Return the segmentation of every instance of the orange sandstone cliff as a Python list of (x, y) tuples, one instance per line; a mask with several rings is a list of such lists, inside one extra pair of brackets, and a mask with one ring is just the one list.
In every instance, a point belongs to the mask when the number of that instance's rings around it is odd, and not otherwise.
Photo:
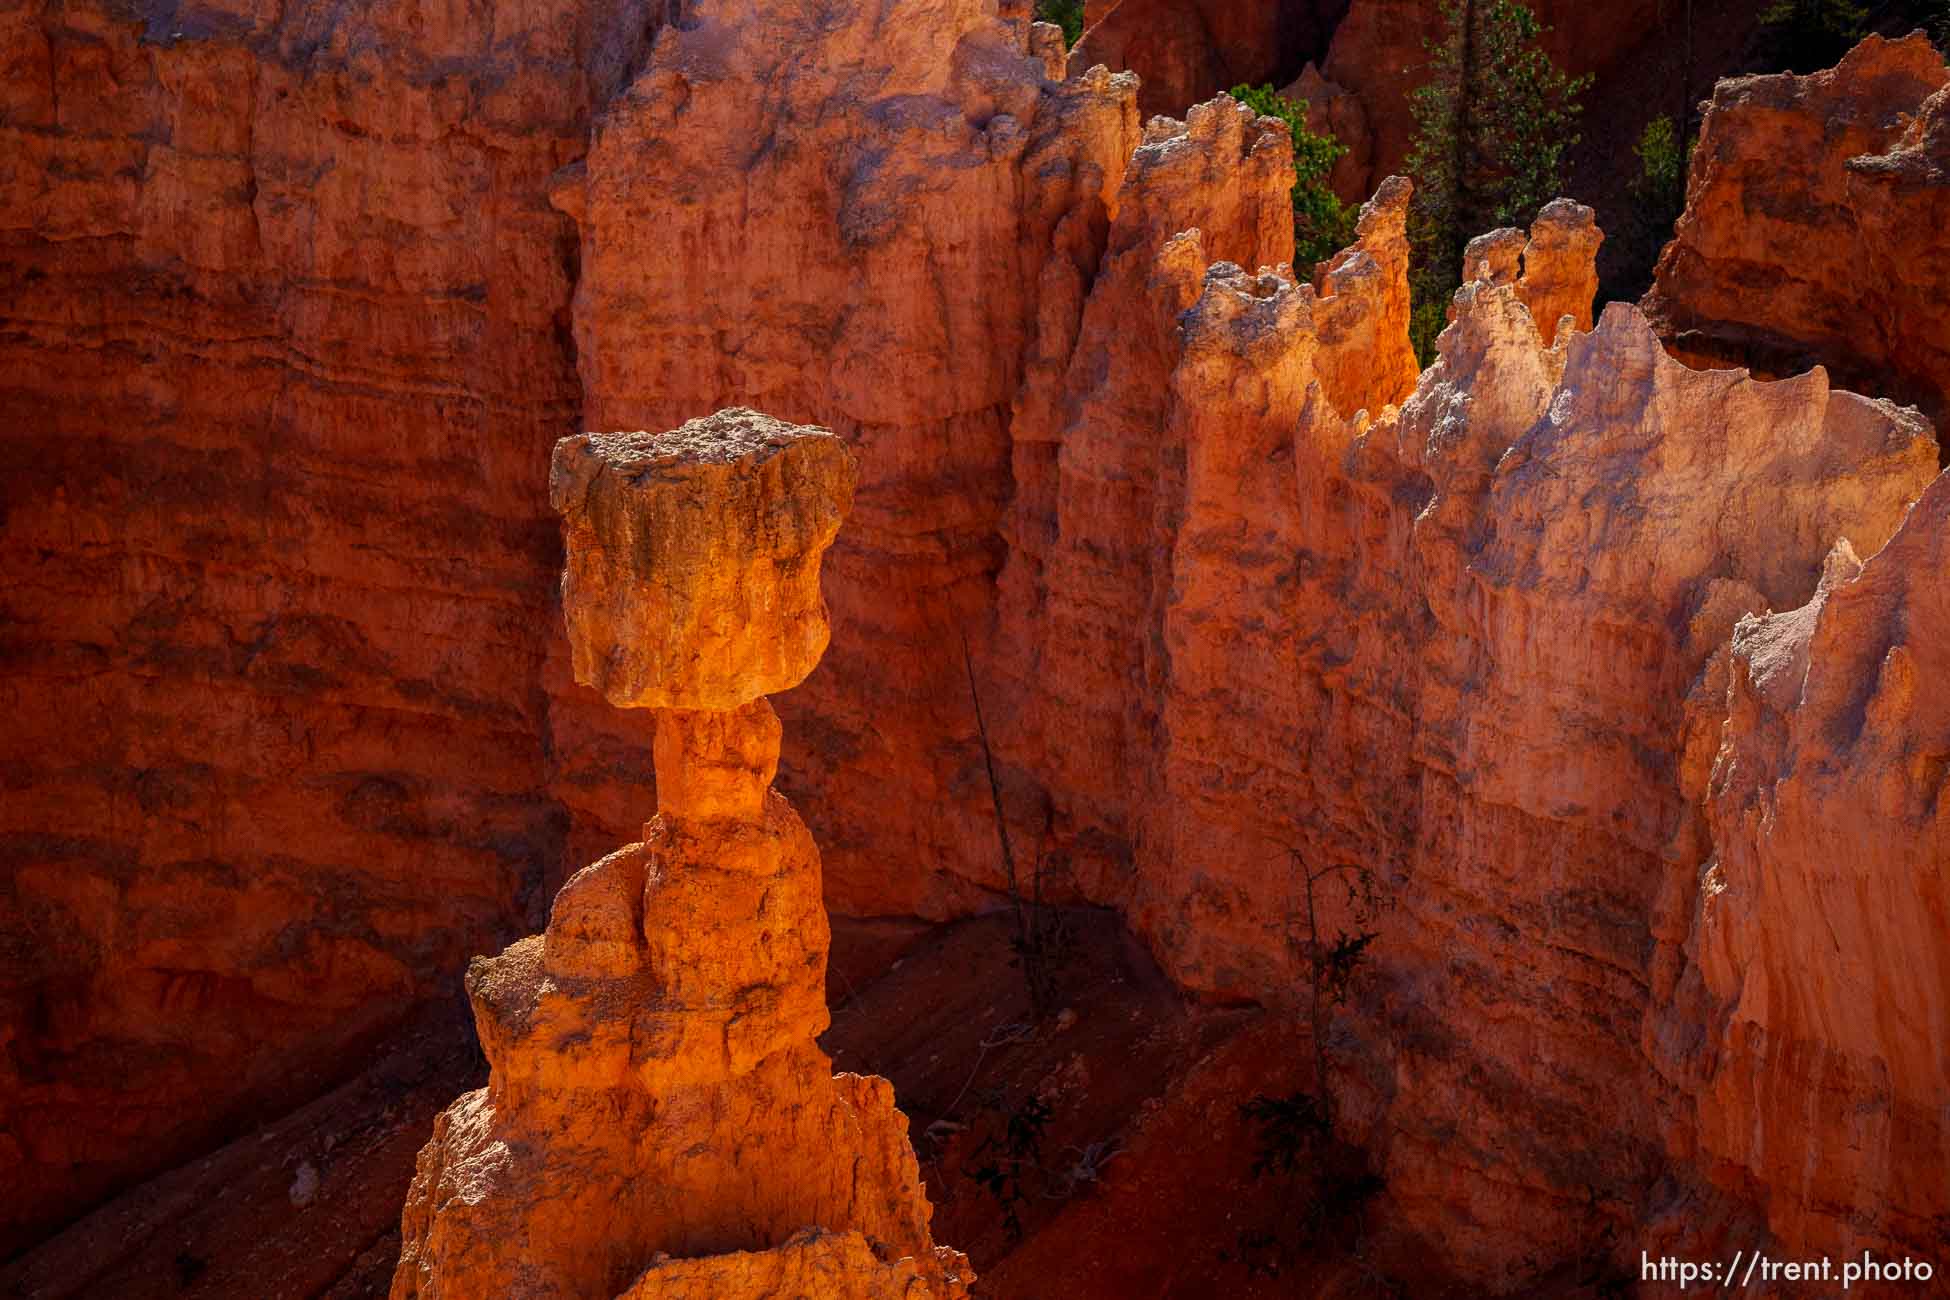
[[(1808, 598), (1838, 537), (1879, 549), (1935, 473), (1936, 443), (1916, 413), (1832, 390), (1820, 371), (1778, 385), (1680, 365), (1633, 308), (1614, 304), (1590, 334), (1561, 329), (1549, 347), (1517, 283), (1466, 286), (1437, 361), (1410, 393), (1355, 386), (1320, 326), (1336, 295), (1201, 257), (1198, 235), (1182, 235), (1135, 259), (1156, 298), (1151, 337), (1120, 307), (1095, 359), (1086, 325), (1058, 433), (1053, 511), (1014, 527), (1040, 542), (1036, 565), (1004, 572), (995, 668), (1046, 636), (995, 729), (1017, 771), (1042, 777), (1024, 819), (1090, 895), (1116, 899), (1182, 984), (1275, 1001), (1300, 982), (1289, 935), (1296, 902), (1288, 861), (1372, 867), (1391, 896), (1364, 1005), (1337, 1028), (1362, 1139), (1379, 1155), (1393, 1213), (1472, 1278), (1513, 1286), (1545, 1263), (1529, 1244), (1541, 1229), (1569, 1255), (1608, 1232), (1640, 1231), (1689, 1197), (1701, 1212), (1678, 1232), (1697, 1244), (1738, 1222), (1749, 1187), (1697, 1154), (1699, 1083), (1722, 1069), (1722, 1045), (1678, 1035), (1673, 1001), (1692, 978), (1685, 938), (1710, 844), (1695, 791), (1681, 779), (1689, 706), (1726, 679), (1710, 667), (1741, 615), (1794, 607)], [(1383, 250), (1400, 236), (1387, 187), (1364, 219), (1379, 303), (1403, 291)], [(1544, 282), (1589, 284), (1595, 232), (1572, 254), (1539, 257)], [(1589, 220), (1561, 210), (1532, 242), (1541, 252)], [(1109, 261), (1095, 292), (1130, 302)], [(1911, 1200), (1890, 1170), (1869, 1198)], [(1536, 296), (1553, 317), (1570, 302), (1556, 290)]]
[(1700, 1149), (1764, 1205), (1769, 1226), (1784, 1239), (1842, 1246), (1864, 1239), (1940, 1245), (1950, 1214), (1950, 1127), (1941, 1104), (1950, 1091), (1944, 1029), (1950, 1022), (1950, 907), (1943, 864), (1950, 858), (1950, 818), (1942, 799), (1950, 742), (1941, 682), (1950, 612), (1943, 579), (1950, 522), (1950, 478), (1938, 477), (1879, 552), (1839, 541), (1808, 604), (1742, 619), (1725, 651), (1726, 726), (1707, 781), (1706, 808), (1714, 848), (1691, 938), (1717, 1026), (1717, 1062), (1700, 1101)]
[[(1096, 275), (1137, 135), (1134, 79), (1095, 73), (1053, 82), (1021, 26), (1001, 19), (987, 0), (835, 6), (803, 0), (756, 6), (713, 0), (661, 35), (642, 70), (596, 125), (586, 161), (559, 176), (552, 197), (579, 228), (581, 273), (571, 314), (586, 428), (670, 428), (698, 412), (740, 403), (833, 429), (858, 453), (862, 474), (853, 515), (827, 563), (834, 647), (801, 689), (782, 700), (785, 786), (807, 811), (826, 854), (829, 900), (846, 912), (949, 915), (987, 904), (1002, 883), (959, 652), (1003, 559), (997, 528), (1011, 496), (1011, 409), (1028, 376), (1067, 365), (1080, 302)], [(1273, 184), (1289, 148), (1267, 136), (1257, 163), (1269, 185), (1238, 189), (1227, 201), (1272, 229), (1289, 209)], [(1183, 180), (1217, 197), (1224, 171)]]
[(1691, 167), (1687, 207), (1661, 257), (1645, 309), (1677, 352), (1699, 364), (1739, 364), (1781, 375), (1821, 362), (1849, 383), (1915, 403), (1939, 421), (1950, 412), (1950, 273), (1939, 238), (1950, 203), (1950, 72), (1921, 32), (1895, 42), (1871, 35), (1832, 69), (1807, 76), (1780, 74), (1722, 81), (1709, 101)]
[[(1406, 181), (1379, 184), (1350, 250), (1293, 273), (1287, 134), (1224, 98), (1139, 126), (1136, 79), (1064, 61), (1049, 32), (988, 4), (687, 3), (683, 13), (486, 8), (414, 22), (385, 7), (149, 24), (84, 1), (10, 11), (4, 191), (9, 666), (0, 1161), (32, 1194), (8, 1228), (16, 1242), (285, 1096), (525, 924), (562, 861), (595, 861), (559, 894), (546, 932), (473, 967), (468, 987), (495, 1081), (444, 1119), (406, 1213), (404, 1295), (505, 1291), (518, 1232), (560, 1290), (650, 1294), (939, 1278), (897, 1113), (878, 1085), (832, 1079), (820, 1054), (818, 840), (836, 910), (946, 918), (1007, 900), (967, 677), (979, 683), (1006, 824), (1059, 898), (1115, 908), (1186, 992), (1288, 1010), (1306, 966), (1293, 941), (1294, 862), (1369, 868), (1388, 899), (1367, 971), (1328, 1029), (1348, 1130), (1388, 1181), (1376, 1213), (1482, 1291), (1505, 1290), (1608, 1247), (1931, 1248), (1944, 1212), (1941, 734), (1928, 668), (1943, 634), (1937, 445), (1917, 412), (1834, 388), (1824, 368), (1778, 380), (1685, 366), (1659, 344), (1740, 332), (1786, 267), (1793, 346), (1868, 390), (1920, 401), (1932, 390), (1928, 250), (1881, 277), (1826, 252), (1927, 230), (1943, 71), (1914, 45), (1870, 46), (1829, 78), (1725, 91), (1658, 294), (1591, 316), (1596, 223), (1575, 205), (1482, 244), (1434, 366), (1419, 375), (1407, 342)], [(631, 441), (571, 443), (556, 482), (570, 514), (569, 653), (558, 645), (545, 454), (573, 428), (654, 428), (745, 402), (834, 432), (858, 464), (851, 518), (824, 566), (833, 642), (820, 667), (804, 549), (829, 523), (780, 455), (743, 478), (705, 458), (657, 497), (658, 456)], [(766, 576), (690, 551), (662, 589), (616, 548), (691, 518), (744, 528), (770, 507)], [(627, 850), (647, 745), (571, 675), (657, 710), (658, 823)], [(1820, 105), (1867, 67), (1869, 115), (1838, 118), (1832, 158)], [(1735, 249), (1751, 208), (1797, 257)], [(798, 924), (763, 944), (755, 876)], [(699, 592), (774, 634), (761, 646), (696, 607)], [(1733, 130), (1743, 94), (1793, 149)], [(1832, 290), (1860, 329), (1817, 328)], [(710, 644), (714, 670), (676, 671), (684, 646)], [(768, 788), (773, 758), (812, 834)]]
[(546, 931), (469, 967), (467, 986), (491, 1072), (487, 1088), (459, 1099), (437, 1122), (406, 1204), (394, 1300), (534, 1296), (902, 1298), (966, 1294), (961, 1259), (928, 1241), (929, 1207), (886, 1080), (834, 1072), (814, 1040), (828, 1023), (823, 991), (828, 938), (817, 849), (790, 805), (772, 788), (781, 728), (764, 695), (796, 686), (823, 654), (828, 634), (818, 569), (854, 495), (854, 458), (834, 435), (734, 408), (663, 434), (596, 434), (565, 440), (555, 451), (550, 500), (564, 516), (568, 558), (562, 594), (579, 678), (619, 706), (655, 709), (658, 813), (635, 843), (578, 872), (557, 896)]
[(645, 9), (572, 0), (432, 9), (385, 4), (196, 7), (0, 2), (0, 620), (6, 724), (0, 736), (0, 1184), (0, 1254), (103, 1196), (356, 1072), (374, 1042), (424, 999), (450, 1000), (460, 966), (533, 926), (562, 868), (622, 843), (650, 738), (572, 684), (551, 627), (559, 542), (545, 502), (547, 449), (574, 427), (580, 394), (565, 319), (576, 275), (573, 226), (546, 204), (547, 180), (584, 147), (592, 104), (603, 102), (657, 28)]

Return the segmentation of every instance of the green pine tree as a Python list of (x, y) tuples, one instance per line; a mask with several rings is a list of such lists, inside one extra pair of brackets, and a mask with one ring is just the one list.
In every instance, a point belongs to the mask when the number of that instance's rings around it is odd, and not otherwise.
[(1661, 114), (1648, 122), (1634, 148), (1640, 163), (1640, 175), (1633, 180), (1632, 189), (1639, 206), (1638, 217), (1657, 234), (1661, 243), (1684, 208), (1689, 147), (1682, 144), (1672, 118)]
[(1295, 268), (1310, 268), (1314, 263), (1326, 260), (1353, 241), (1357, 213), (1337, 197), (1328, 182), (1335, 164), (1348, 147), (1332, 135), (1315, 134), (1306, 127), (1307, 103), (1281, 97), (1271, 85), (1252, 86), (1238, 85), (1228, 92), (1237, 100), (1262, 115), (1278, 118), (1288, 126), (1292, 139), (1296, 178), (1291, 194), (1295, 220)]
[(1085, 5), (1084, 0), (1036, 0), (1035, 15), (1038, 20), (1053, 23), (1062, 28), (1067, 46), (1074, 46), (1080, 38), (1083, 30)]
[(1407, 167), (1416, 186), (1410, 231), (1416, 254), (1412, 335), (1423, 364), (1430, 362), (1450, 297), (1461, 280), (1463, 247), (1471, 236), (1501, 225), (1522, 225), (1563, 189), (1566, 156), (1579, 140), (1575, 128), (1590, 77), (1571, 77), (1558, 68), (1538, 43), (1545, 30), (1533, 12), (1517, 0), (1442, 0), (1443, 37), (1429, 43), (1430, 77), (1411, 97), (1417, 131)]

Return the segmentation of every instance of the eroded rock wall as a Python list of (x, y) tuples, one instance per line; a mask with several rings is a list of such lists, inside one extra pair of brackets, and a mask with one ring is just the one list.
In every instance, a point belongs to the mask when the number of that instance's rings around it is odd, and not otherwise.
[[(1036, 462), (1055, 461), (1054, 487), (1019, 497), (1011, 535), (1032, 542), (1006, 566), (989, 671), (1006, 681), (997, 746), (1025, 788), (1012, 809), (1019, 833), (1079, 889), (1122, 906), (1181, 983), (1217, 994), (1279, 999), (1302, 985), (1300, 870), (1372, 870), (1391, 908), (1365, 921), (1331, 898), (1324, 925), (1374, 924), (1381, 935), (1366, 1004), (1339, 1027), (1355, 1124), (1383, 1163), (1395, 1212), (1469, 1277), (1505, 1285), (1654, 1216), (1676, 1186), (1712, 1209), (1685, 1230), (1697, 1244), (1735, 1218), (1753, 1190), (1697, 1156), (1699, 1090), (1720, 1069), (1720, 1044), (1700, 1041), (1685, 934), (1711, 841), (1686, 765), (1701, 740), (1688, 711), (1727, 680), (1712, 666), (1742, 613), (1792, 608), (1808, 598), (1838, 537), (1879, 549), (1935, 474), (1936, 442), (1917, 413), (1832, 389), (1821, 371), (1779, 383), (1691, 370), (1667, 355), (1644, 317), (1620, 304), (1589, 330), (1596, 234), (1588, 209), (1554, 209), (1505, 276), (1466, 287), (1433, 369), (1390, 373), (1370, 334), (1332, 328), (1337, 311), (1400, 330), (1402, 186), (1386, 186), (1364, 215), (1362, 246), (1310, 286), (1210, 259), (1200, 231), (1157, 238), (1104, 262), (1063, 394), (1024, 407), (1061, 414)], [(1168, 146), (1234, 155), (1203, 109)], [(1135, 226), (1154, 173), (1138, 165), (1119, 219)], [(1883, 1169), (1860, 1199), (1904, 1199), (1904, 1180)], [(1540, 1228), (1562, 1251), (1547, 1259), (1525, 1245)], [(1783, 1216), (1786, 1240), (1826, 1242)]]
[(1949, 206), (1950, 69), (1920, 32), (1897, 42), (1870, 36), (1832, 69), (1807, 76), (1784, 74), (1724, 80), (1709, 101), (1691, 169), (1686, 209), (1661, 257), (1645, 310), (1677, 353), (1700, 364), (1741, 364), (1769, 374), (1789, 374), (1820, 362), (1850, 384), (1918, 404), (1939, 420), (1950, 408), (1950, 268), (1937, 235)]
[[(1094, 282), (1077, 316), (1057, 324), (1068, 343), (1067, 365), (1032, 374), (1022, 388), (1012, 428), (1016, 492), (1003, 526), (1011, 547), (1001, 576), (994, 634), (980, 665), (1014, 823), (1037, 858), (1061, 849), (1063, 870), (1090, 896), (1128, 898), (1137, 823), (1156, 795), (1160, 659), (1153, 630), (1169, 583), (1168, 542), (1182, 504), (1183, 444), (1166, 425), (1177, 318), (1193, 302), (1210, 251), (1256, 267), (1290, 260), (1293, 228), (1277, 187), (1290, 173), (1290, 146), (1274, 127), (1222, 99), (1195, 109), (1188, 123), (1154, 122), (1134, 157)], [(1039, 338), (1040, 351), (1055, 352), (1064, 341)]]
[[(1686, 702), (1741, 611), (1791, 606), (1812, 589), (1835, 537), (1860, 534), (1879, 547), (1934, 472), (1935, 441), (1915, 413), (1831, 390), (1821, 372), (1773, 385), (1733, 372), (1693, 372), (1668, 358), (1639, 314), (1615, 303), (1595, 329), (1542, 352), (1531, 322), (1501, 290), (1467, 289), (1458, 333), (1391, 431), (1433, 479), (1434, 495), (1415, 523), (1415, 559), (1430, 618), (1413, 709), (1419, 807), (1394, 932), (1409, 956), (1382, 1013), (1409, 1044), (1390, 1081), (1390, 1159), (1405, 1190), (1421, 1183), (1446, 1252), (1486, 1273), (1511, 1267), (1506, 1223), (1551, 1223), (1559, 1241), (1592, 1234), (1610, 1197), (1634, 1206), (1618, 1230), (1647, 1219), (1660, 1178), (1699, 1179), (1688, 1145), (1692, 1096), (1667, 1084), (1665, 912), (1697, 879), (1704, 854), (1699, 810), (1679, 777)], [(1430, 1005), (1444, 1008), (1439, 1027), (1418, 1043), (1412, 1029)], [(1478, 1179), (1456, 1214), (1456, 1166)]]
[(159, 1168), (269, 1104), (285, 1108), (359, 1066), (361, 1048), (420, 998), (447, 997), (467, 956), (519, 930), (562, 860), (629, 839), (615, 792), (645, 770), (648, 735), (580, 728), (566, 673), (550, 665), (555, 534), (542, 496), (547, 447), (574, 426), (580, 395), (566, 323), (576, 268), (575, 228), (545, 202), (547, 178), (583, 149), (591, 103), (604, 99), (656, 26), (648, 6), (563, 3), (423, 10), (395, 5), (152, 7), (11, 0), (0, 11), (0, 405), (6, 527), (0, 550), (7, 725), (0, 732), (0, 1176), (0, 1254), (127, 1177)]
[(1742, 619), (1725, 650), (1725, 730), (1710, 775), (1706, 807), (1715, 855), (1705, 873), (1690, 941), (1713, 1005), (1718, 1055), (1700, 1101), (1700, 1148), (1731, 1167), (1766, 1207), (1768, 1223), (1783, 1238), (1840, 1250), (1864, 1239), (1928, 1252), (1950, 1214), (1950, 1136), (1942, 1104), (1950, 1089), (1944, 1030), (1950, 1023), (1950, 942), (1945, 925), (1950, 832), (1943, 801), (1950, 737), (1940, 682), (1949, 609), (1943, 580), (1950, 477), (1939, 477), (1881, 550), (1839, 542), (1809, 603)]
[[(819, 672), (782, 704), (789, 790), (816, 821), (834, 905), (849, 911), (942, 914), (976, 905), (1000, 880), (962, 658), (1004, 555), (997, 528), (1010, 494), (1011, 410), (1026, 373), (1067, 364), (1072, 317), (1096, 271), (1138, 130), (1131, 77), (1048, 82), (1022, 31), (978, 0), (828, 8), (802, 2), (752, 8), (711, 0), (661, 37), (645, 68), (597, 127), (585, 169), (562, 180), (556, 201), (580, 223), (582, 251), (574, 323), (587, 429), (660, 428), (737, 401), (835, 429), (859, 452), (863, 473), (853, 520), (828, 563), (834, 644)], [(1275, 202), (1257, 188), (1243, 199), (1272, 212)]]

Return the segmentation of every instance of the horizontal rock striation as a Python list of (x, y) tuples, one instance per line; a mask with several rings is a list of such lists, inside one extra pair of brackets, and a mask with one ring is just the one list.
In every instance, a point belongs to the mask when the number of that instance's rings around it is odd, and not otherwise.
[[(1075, 312), (1103, 254), (1113, 200), (1137, 139), (1134, 79), (1096, 74), (1050, 83), (1022, 28), (980, 0), (938, 4), (741, 6), (712, 0), (661, 35), (644, 68), (597, 125), (586, 163), (560, 178), (555, 200), (579, 224), (581, 257), (573, 320), (587, 429), (673, 428), (699, 411), (740, 404), (834, 429), (858, 454), (862, 471), (850, 523), (826, 563), (834, 642), (820, 669), (784, 700), (786, 787), (813, 819), (827, 858), (829, 899), (842, 910), (947, 915), (988, 897), (964, 872), (915, 870), (917, 862), (985, 863), (981, 885), (1000, 883), (961, 660), (962, 632), (990, 594), (1003, 549), (996, 532), (1009, 493), (1010, 411), (1026, 376), (1066, 364)], [(1256, 188), (1244, 198), (1271, 213), (1285, 201)]]
[(555, 536), (544, 497), (548, 448), (574, 425), (580, 392), (564, 324), (575, 275), (574, 226), (546, 204), (547, 180), (584, 147), (589, 117), (656, 29), (649, 5), (567, 3), (459, 7), (46, 4), (0, 4), (0, 503), (0, 618), (8, 721), (0, 746), (0, 1151), (0, 1255), (114, 1187), (358, 1069), (363, 1049), (421, 998), (447, 998), (468, 955), (520, 931), (562, 865), (628, 838), (618, 789), (637, 784), (649, 736), (581, 724), (595, 700), (549, 662)]

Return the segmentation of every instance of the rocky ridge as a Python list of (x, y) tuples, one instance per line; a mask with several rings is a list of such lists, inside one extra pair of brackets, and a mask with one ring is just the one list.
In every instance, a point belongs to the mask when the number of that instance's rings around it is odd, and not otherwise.
[[(1072, 414), (1057, 434), (1054, 512), (1013, 525), (1039, 549), (1004, 569), (992, 671), (1039, 645), (999, 712), (998, 747), (1027, 785), (1021, 830), (1086, 894), (1117, 899), (1180, 983), (1226, 996), (1278, 999), (1303, 982), (1292, 935), (1296, 862), (1376, 872), (1388, 897), (1367, 1004), (1336, 1031), (1355, 1040), (1345, 1078), (1399, 1214), (1468, 1275), (1511, 1286), (1545, 1263), (1518, 1245), (1509, 1224), (1543, 1224), (1568, 1247), (1656, 1219), (1672, 1179), (1714, 1210), (1686, 1229), (1697, 1242), (1737, 1221), (1748, 1187), (1695, 1164), (1700, 1081), (1721, 1069), (1725, 1045), (1695, 1040), (1673, 1058), (1692, 960), (1685, 936), (1711, 845), (1698, 801), (1680, 778), (1691, 709), (1727, 679), (1710, 666), (1743, 613), (1792, 608), (1809, 596), (1838, 537), (1879, 549), (1935, 474), (1935, 439), (1915, 412), (1832, 390), (1820, 371), (1782, 384), (1689, 369), (1668, 356), (1644, 316), (1618, 303), (1587, 333), (1597, 234), (1586, 211), (1562, 205), (1533, 231), (1522, 283), (1509, 261), (1461, 293), (1438, 361), (1408, 393), (1359, 368), (1374, 351), (1339, 352), (1319, 328), (1328, 297), (1274, 269), (1251, 274), (1204, 254), (1202, 233), (1157, 238), (1131, 271), (1105, 260), (1103, 334), (1081, 333), (1070, 395), (1038, 405)], [(1363, 220), (1370, 304), (1402, 298), (1398, 188), (1385, 187)], [(1788, 1241), (1841, 1243), (1833, 1230), (1781, 1216)], [(1131, 328), (1139, 276), (1152, 296), (1156, 334)], [(1549, 345), (1526, 300), (1573, 321)], [(1866, 1198), (1902, 1198), (1890, 1174)]]
[(1942, 701), (1929, 687), (1942, 655), (1944, 544), (1950, 480), (1939, 475), (1880, 551), (1838, 542), (1807, 605), (1743, 618), (1722, 654), (1727, 687), (1723, 738), (1706, 778), (1705, 809), (1713, 844), (1690, 940), (1718, 1030), (1718, 1057), (1700, 1099), (1699, 1147), (1731, 1170), (1764, 1202), (1770, 1227), (1785, 1240), (1843, 1244), (1864, 1238), (1926, 1245), (1950, 1220), (1950, 1132), (1940, 1103), (1950, 1090), (1942, 1048), (1950, 974), (1945, 965), (1946, 757), (1950, 750)]

